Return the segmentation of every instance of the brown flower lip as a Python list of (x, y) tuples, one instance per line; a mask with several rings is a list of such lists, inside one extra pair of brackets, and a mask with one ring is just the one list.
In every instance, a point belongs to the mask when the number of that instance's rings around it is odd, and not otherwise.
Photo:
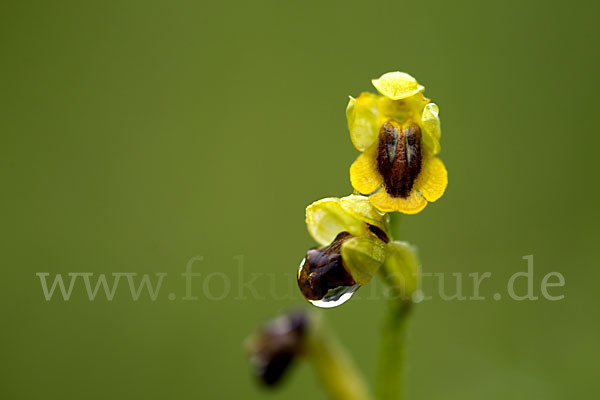
[(402, 126), (394, 120), (389, 120), (383, 124), (380, 130), (379, 137), (377, 161), (377, 169), (383, 179), (383, 183), (388, 194), (392, 197), (400, 197), (405, 198), (409, 196), (413, 186), (414, 182), (421, 170), (422, 157), (421, 150), (421, 139), (422, 135), (421, 130), (417, 124), (413, 123), (407, 123)]
[(298, 275), (298, 284), (301, 291), (305, 298), (309, 300), (315, 301), (323, 299), (330, 290), (342, 287), (350, 287), (356, 285), (356, 283), (346, 268), (341, 255), (341, 247), (344, 241), (349, 239), (353, 236), (347, 232), (343, 232), (338, 234), (332, 243), (328, 246), (316, 249), (312, 249), (308, 251)]

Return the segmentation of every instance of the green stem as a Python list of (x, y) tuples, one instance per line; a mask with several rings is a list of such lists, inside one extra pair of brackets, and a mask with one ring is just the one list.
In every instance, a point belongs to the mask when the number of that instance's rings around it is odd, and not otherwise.
[(314, 365), (317, 374), (325, 390), (331, 399), (336, 400), (369, 400), (372, 398), (363, 377), (355, 367), (348, 353), (332, 334), (326, 331), (321, 320), (317, 320), (309, 336), (307, 347), (307, 355)]
[(406, 331), (410, 305), (393, 303), (388, 305), (385, 320), (381, 334), (380, 341), (379, 359), (376, 382), (376, 392), (378, 400), (399, 400), (404, 398), (404, 372), (403, 368), (405, 356)]
[(397, 238), (401, 236), (399, 235), (400, 231), (400, 226), (402, 214), (395, 212), (388, 214), (390, 218), (390, 231), (393, 238)]
[[(380, 338), (379, 356), (376, 380), (376, 396), (378, 400), (399, 400), (404, 399), (404, 368), (406, 345), (406, 334), (411, 305), (411, 299), (407, 297), (403, 290), (405, 280), (400, 280), (403, 272), (396, 269), (394, 264), (385, 262), (381, 269), (381, 274), (388, 288), (387, 308)], [(394, 213), (390, 215), (391, 219), (390, 226), (392, 235), (397, 234), (400, 220), (400, 214)]]

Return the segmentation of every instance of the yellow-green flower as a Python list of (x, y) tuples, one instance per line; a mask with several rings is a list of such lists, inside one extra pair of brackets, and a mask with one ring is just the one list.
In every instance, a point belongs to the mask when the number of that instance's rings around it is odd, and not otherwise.
[(298, 283), (301, 291), (307, 300), (320, 307), (333, 307), (347, 301), (359, 287), (368, 283), (383, 264), (395, 265), (399, 263), (407, 250), (401, 242), (390, 242), (389, 217), (372, 206), (367, 197), (356, 195), (351, 195), (343, 198), (326, 198), (309, 205), (306, 210), (306, 221), (309, 232), (322, 247), (309, 250), (298, 271)]
[(370, 202), (378, 209), (384, 212), (397, 211), (408, 214), (415, 214), (423, 210), (428, 202), (434, 202), (442, 196), (447, 185), (447, 172), (441, 160), (436, 156), (440, 151), (440, 139), (441, 133), (438, 106), (422, 95), (424, 88), (410, 75), (400, 72), (390, 72), (371, 82), (382, 95), (363, 92), (355, 99), (351, 97), (346, 112), (351, 139), (355, 147), (362, 153), (352, 165), (350, 169), (351, 184), (357, 192), (369, 196)]

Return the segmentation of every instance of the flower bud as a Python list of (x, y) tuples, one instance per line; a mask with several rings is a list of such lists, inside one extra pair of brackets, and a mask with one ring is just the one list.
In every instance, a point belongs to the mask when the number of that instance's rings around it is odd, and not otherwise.
[(304, 349), (307, 327), (309, 319), (305, 313), (296, 311), (279, 317), (267, 323), (253, 336), (248, 341), (246, 347), (253, 370), (263, 383), (269, 386), (273, 386), (280, 382), (285, 373), (293, 363), (294, 359), (302, 353)]

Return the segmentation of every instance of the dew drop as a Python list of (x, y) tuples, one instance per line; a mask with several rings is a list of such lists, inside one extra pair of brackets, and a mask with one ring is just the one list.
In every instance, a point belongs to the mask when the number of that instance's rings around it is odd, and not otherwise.
[(336, 307), (344, 303), (350, 299), (356, 292), (360, 288), (359, 284), (351, 286), (341, 286), (334, 289), (330, 289), (324, 297), (320, 300), (308, 300), (313, 305), (322, 308), (331, 308)]

